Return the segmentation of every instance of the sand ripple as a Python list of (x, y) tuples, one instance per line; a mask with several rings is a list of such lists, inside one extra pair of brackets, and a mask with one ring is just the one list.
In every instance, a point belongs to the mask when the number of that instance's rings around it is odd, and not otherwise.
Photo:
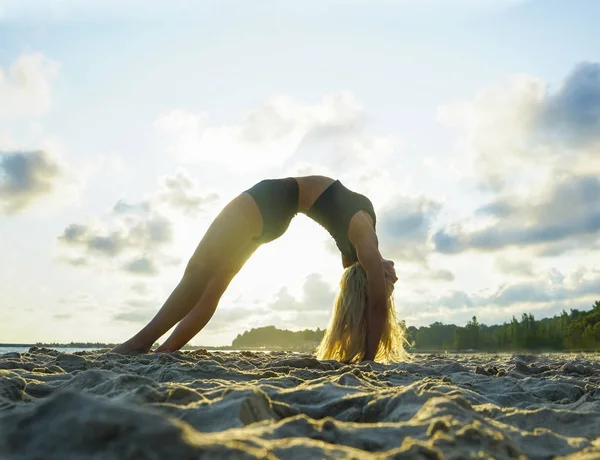
[(598, 355), (415, 355), (412, 362), (392, 365), (364, 364), (349, 367), (333, 361), (318, 361), (311, 356), (280, 353), (209, 353), (202, 351), (136, 356), (126, 356), (96, 352), (69, 354), (34, 347), (27, 353), (0, 354), (0, 458), (31, 459), (99, 459), (296, 458), (300, 459), (327, 458), (459, 459), (468, 458), (600, 458), (600, 360)]

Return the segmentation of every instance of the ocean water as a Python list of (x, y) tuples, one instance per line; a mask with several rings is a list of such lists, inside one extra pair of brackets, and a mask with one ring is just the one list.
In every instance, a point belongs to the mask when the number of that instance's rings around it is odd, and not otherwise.
[[(6, 347), (0, 346), (0, 355), (7, 353), (17, 352), (20, 353), (24, 353), (29, 351), (29, 347)], [(80, 351), (91, 351), (99, 349), (97, 348), (86, 348), (68, 347), (63, 348), (53, 348), (63, 353), (72, 353)]]
[[(72, 353), (82, 351), (92, 351), (102, 349), (100, 348), (81, 348), (75, 347), (53, 348), (49, 348), (54, 349), (62, 353)], [(0, 346), (0, 357), (2, 354), (15, 352), (20, 353), (24, 353), (29, 351), (29, 347), (10, 347)], [(207, 350), (212, 353), (215, 352), (228, 353), (245, 351), (240, 349), (238, 350)], [(271, 352), (268, 350), (248, 350), (251, 351), (255, 351), (267, 353)]]

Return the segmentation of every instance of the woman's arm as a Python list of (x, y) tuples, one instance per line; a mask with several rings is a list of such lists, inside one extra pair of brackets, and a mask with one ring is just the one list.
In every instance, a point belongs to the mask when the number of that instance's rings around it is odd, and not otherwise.
[(379, 251), (377, 236), (368, 218), (359, 213), (352, 218), (348, 236), (351, 242), (356, 249), (358, 259), (367, 274), (368, 285), (367, 328), (366, 346), (364, 360), (374, 360), (378, 350), (383, 330), (387, 317), (387, 302), (388, 298), (386, 286), (386, 280), (383, 260)]

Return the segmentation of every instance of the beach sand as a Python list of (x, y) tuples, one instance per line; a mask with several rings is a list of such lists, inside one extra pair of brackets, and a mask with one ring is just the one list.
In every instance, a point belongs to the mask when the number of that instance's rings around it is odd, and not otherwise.
[(600, 458), (600, 359), (598, 355), (554, 355), (416, 354), (409, 363), (386, 365), (372, 363), (350, 366), (330, 361), (319, 362), (313, 356), (282, 353), (209, 353), (202, 351), (126, 356), (100, 352), (61, 353), (53, 350), (32, 348), (28, 353), (0, 354), (0, 458), (31, 459), (113, 459), (288, 458), (305, 460), (323, 458), (463, 459), (468, 458), (556, 458), (585, 459)]

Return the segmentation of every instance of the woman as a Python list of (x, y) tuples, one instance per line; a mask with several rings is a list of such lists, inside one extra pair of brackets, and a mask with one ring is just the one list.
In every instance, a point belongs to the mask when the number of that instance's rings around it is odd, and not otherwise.
[(263, 180), (239, 195), (226, 205), (210, 226), (188, 263), (183, 278), (154, 318), (132, 338), (111, 351), (119, 353), (148, 352), (152, 344), (173, 326), (178, 325), (165, 342), (157, 348), (157, 352), (178, 350), (191, 340), (208, 322), (214, 313), (220, 298), (233, 278), (260, 245), (275, 240), (286, 231), (292, 218), (299, 212), (304, 213), (329, 231), (341, 253), (345, 271), (336, 300), (333, 318), (319, 351), (320, 359), (337, 359), (348, 362), (379, 359), (387, 360), (399, 357), (402, 352), (402, 334), (396, 322), (391, 294), (396, 277), (392, 262), (384, 260), (380, 254), (375, 230), (376, 218), (372, 204), (369, 199), (344, 187), (339, 181), (321, 175)]

